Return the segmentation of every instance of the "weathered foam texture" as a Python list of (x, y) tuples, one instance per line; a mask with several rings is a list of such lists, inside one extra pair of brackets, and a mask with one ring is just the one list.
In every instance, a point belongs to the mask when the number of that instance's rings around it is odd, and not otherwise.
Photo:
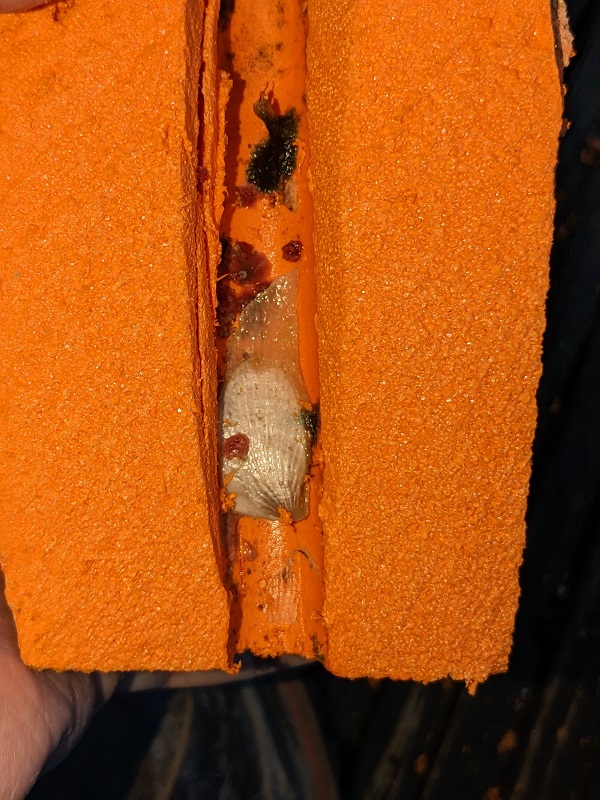
[[(316, 200), (323, 436), (327, 467), (324, 502), (330, 669), (345, 675), (371, 674), (430, 680), (447, 674), (476, 681), (506, 666), (517, 596), (547, 272), (552, 213), (552, 177), (561, 104), (546, 3), (467, 2), (454, 12), (441, 2), (392, 9), (384, 2), (332, 4), (321, 0), (310, 6), (309, 79), (313, 187)], [(210, 538), (210, 449), (200, 445), (211, 425), (202, 415), (198, 343), (206, 366), (210, 315), (196, 312), (193, 189), (197, 130), (194, 106), (199, 65), (201, 23), (189, 6), (98, 1), (0, 18), (0, 246), (3, 250), (1, 296), (0, 555), (26, 661), (38, 667), (191, 669), (224, 666), (228, 613)]]
[(343, 4), (320, 0), (309, 5), (308, 92), (312, 184), (315, 206), (322, 428), (326, 467), (322, 513), (325, 535), (326, 603), (330, 668), (342, 676), (373, 675), (430, 680), (448, 675), (474, 682), (506, 667), (519, 591), (518, 574), (524, 542), (526, 505), (553, 216), (553, 177), (561, 113), (561, 92), (555, 61), (549, 7), (547, 1), (468, 0), (459, 4), (346, 0)]
[(0, 18), (0, 247), (2, 251), (0, 366), (0, 559), (25, 661), (37, 667), (92, 669), (206, 669), (227, 666), (228, 601), (220, 580), (208, 524), (213, 510), (207, 499), (207, 480), (215, 480), (204, 440), (197, 335), (197, 286), (194, 225), (197, 82), (200, 70), (201, 6), (191, 3), (100, 0), (83, 1)]

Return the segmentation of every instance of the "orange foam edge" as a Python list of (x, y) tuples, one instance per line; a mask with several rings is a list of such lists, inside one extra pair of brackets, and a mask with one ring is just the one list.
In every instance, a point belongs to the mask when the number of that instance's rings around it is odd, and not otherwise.
[(343, 677), (373, 676), (430, 681), (448, 676), (466, 681), (470, 687), (507, 667), (518, 600), (530, 467), (554, 206), (553, 179), (562, 106), (547, 0), (508, 5), (502, 0), (468, 0), (452, 9), (445, 2), (392, 4), (378, 0), (365, 5), (352, 0), (341, 15), (334, 0), (309, 4), (308, 99), (312, 189), (314, 198), (322, 434), (326, 468), (321, 512), (325, 537), (325, 620), (328, 632), (327, 667)]
[(146, 2), (99, 0), (56, 10), (55, 6), (1, 18), (0, 183), (3, 324), (0, 333), (1, 406), (0, 443), (0, 557), (24, 661), (37, 668), (90, 670), (159, 669), (168, 670), (227, 669), (228, 601), (217, 566), (219, 555), (210, 533), (217, 528), (215, 446), (204, 434), (206, 388), (215, 382), (199, 362), (198, 345), (206, 353), (206, 330), (197, 330), (198, 319), (210, 319), (205, 268), (196, 269), (196, 156), (198, 128), (196, 107), (202, 32), (201, 6), (167, 0), (149, 14)]

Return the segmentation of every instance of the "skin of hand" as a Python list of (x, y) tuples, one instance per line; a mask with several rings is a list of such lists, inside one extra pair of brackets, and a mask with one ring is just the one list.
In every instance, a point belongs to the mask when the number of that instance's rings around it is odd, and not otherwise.
[(118, 679), (116, 675), (87, 675), (72, 673), (37, 672), (26, 667), (20, 659), (15, 626), (12, 615), (4, 597), (4, 579), (0, 572), (0, 800), (18, 800), (27, 794), (43, 767), (48, 764), (50, 758), (59, 761), (78, 740), (91, 718), (95, 709), (105, 701), (115, 689)]
[(0, 570), (0, 800), (22, 800), (31, 789), (41, 772), (60, 762), (83, 735), (93, 715), (115, 691), (134, 691), (162, 688), (168, 689), (204, 686), (247, 680), (272, 673), (280, 667), (297, 667), (308, 662), (296, 657), (281, 658), (274, 662), (244, 664), (236, 676), (217, 671), (181, 673), (143, 672), (115, 674), (38, 671), (29, 668), (21, 661), (14, 620), (4, 595), (4, 578)]

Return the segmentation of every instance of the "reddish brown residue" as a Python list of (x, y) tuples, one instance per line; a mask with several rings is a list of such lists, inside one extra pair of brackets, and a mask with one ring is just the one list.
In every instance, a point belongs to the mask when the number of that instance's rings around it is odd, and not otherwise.
[(257, 548), (250, 542), (244, 539), (243, 539), (241, 543), (241, 549), (243, 557), (246, 562), (250, 562), (255, 561), (259, 554)]
[(270, 263), (266, 255), (258, 251), (249, 243), (243, 241), (227, 242), (223, 255), (221, 267), (221, 273), (229, 276), (237, 283), (244, 286), (261, 282), (265, 280), (271, 269)]
[(246, 183), (236, 187), (236, 197), (237, 205), (244, 208), (250, 208), (254, 206), (258, 199), (259, 195), (259, 191), (254, 185)]
[(217, 285), (217, 294), (218, 304), (217, 313), (219, 325), (218, 332), (220, 336), (226, 337), (230, 335), (232, 325), (246, 305), (271, 284), (271, 263), (265, 254), (256, 250), (251, 244), (243, 241), (231, 241), (227, 240), (224, 245), (223, 254), (219, 270), (219, 277)]
[(282, 257), (286, 260), (292, 262), (298, 262), (302, 256), (303, 246), (302, 242), (297, 240), (290, 241), (282, 247)]
[(222, 445), (222, 452), (224, 457), (228, 460), (235, 458), (245, 458), (248, 454), (250, 441), (248, 435), (241, 433), (237, 433), (224, 439)]
[(205, 166), (199, 165), (196, 171), (197, 183), (197, 187), (199, 190), (203, 183), (209, 179), (210, 175), (208, 170)]
[(223, 542), (226, 551), (230, 556), (235, 556), (237, 549), (237, 527), (238, 515), (234, 513), (230, 513), (226, 515), (225, 522), (222, 533), (223, 533)]

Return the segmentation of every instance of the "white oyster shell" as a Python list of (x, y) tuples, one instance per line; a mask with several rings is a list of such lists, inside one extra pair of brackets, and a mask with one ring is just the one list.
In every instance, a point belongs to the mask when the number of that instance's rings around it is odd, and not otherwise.
[(222, 404), (222, 439), (240, 433), (249, 439), (248, 454), (243, 458), (222, 459), (222, 475), (224, 481), (233, 473), (227, 487), (228, 493), (235, 493), (235, 510), (241, 514), (272, 519), (279, 518), (279, 507), (288, 510), (294, 519), (301, 519), (306, 516), (306, 475), (310, 466), (311, 438), (302, 420), (302, 406), (298, 399), (295, 387), (283, 370), (248, 360), (239, 365), (228, 381)]
[[(303, 413), (307, 398), (299, 367), (297, 305), (298, 271), (294, 269), (276, 279), (242, 311), (237, 328), (228, 345), (227, 368), (220, 406), (221, 470), (223, 482), (229, 494), (235, 494), (235, 510), (240, 514), (271, 519), (279, 518), (279, 508), (284, 508), (297, 520), (307, 515), (306, 478), (310, 465), (311, 436), (305, 425)], [(242, 434), (248, 438), (248, 453), (242, 457), (228, 458), (223, 453), (223, 443), (234, 434)]]

